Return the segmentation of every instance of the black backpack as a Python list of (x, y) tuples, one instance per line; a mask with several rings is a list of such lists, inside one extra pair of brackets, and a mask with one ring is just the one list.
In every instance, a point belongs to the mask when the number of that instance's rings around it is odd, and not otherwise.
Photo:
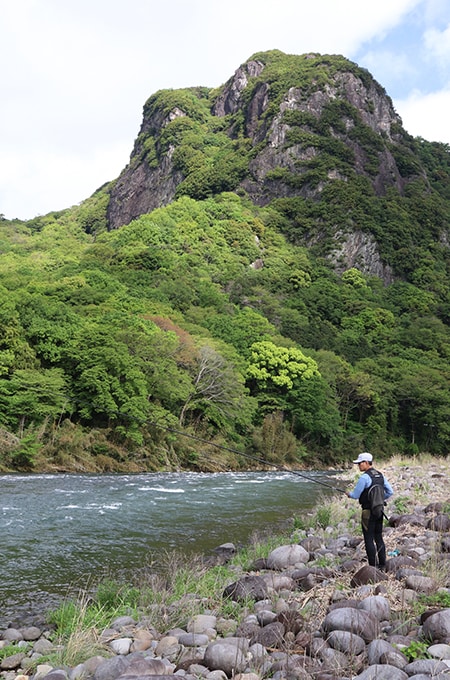
[(367, 497), (371, 515), (375, 519), (380, 519), (384, 514), (384, 507), (385, 503), (384, 496), (385, 496), (384, 489), (384, 478), (382, 474), (375, 470), (369, 470), (365, 472), (372, 478), (372, 483), (367, 492)]

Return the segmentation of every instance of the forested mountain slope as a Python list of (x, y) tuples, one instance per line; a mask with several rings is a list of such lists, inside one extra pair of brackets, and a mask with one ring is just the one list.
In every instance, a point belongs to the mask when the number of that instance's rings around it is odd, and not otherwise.
[(311, 54), (292, 57), (275, 51), (253, 55), (223, 87), (160, 91), (149, 98), (129, 163), (116, 181), (104, 185), (81, 205), (26, 222), (0, 221), (0, 464), (3, 468), (88, 469), (151, 469), (187, 467), (210, 469), (249, 464), (239, 451), (276, 464), (340, 462), (355, 450), (368, 447), (378, 453), (427, 451), (447, 455), (450, 440), (449, 341), (449, 290), (450, 156), (448, 146), (408, 136), (386, 93), (368, 72), (342, 57)]

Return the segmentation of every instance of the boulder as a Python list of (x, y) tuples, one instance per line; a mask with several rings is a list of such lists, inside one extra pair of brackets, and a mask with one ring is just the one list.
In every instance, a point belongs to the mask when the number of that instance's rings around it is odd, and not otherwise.
[(365, 611), (348, 607), (350, 608), (340, 608), (330, 611), (326, 616), (323, 622), (322, 626), (325, 633), (329, 633), (335, 630), (347, 631), (363, 638), (365, 642), (369, 642), (376, 638), (379, 632), (379, 623), (373, 615)]
[(328, 643), (332, 648), (349, 655), (353, 656), (358, 655), (364, 652), (366, 648), (365, 641), (358, 635), (347, 631), (335, 630), (328, 635), (327, 640)]
[(378, 664), (370, 666), (357, 676), (353, 676), (353, 680), (408, 680), (408, 674), (402, 670), (390, 665), (384, 664)]
[(378, 621), (389, 620), (390, 616), (390, 605), (388, 600), (384, 597), (380, 595), (374, 595), (365, 598), (360, 602), (358, 604), (358, 608), (369, 612), (375, 616)]
[(263, 577), (251, 575), (253, 576), (246, 576), (229, 585), (224, 589), (223, 596), (225, 598), (229, 598), (235, 601), (239, 601), (251, 599), (256, 600), (266, 599), (268, 595), (268, 587)]
[(423, 624), (422, 631), (423, 637), (434, 642), (446, 642), (450, 637), (450, 607), (437, 612), (426, 618)]
[(291, 544), (277, 547), (268, 554), (267, 563), (268, 568), (281, 571), (290, 567), (309, 562), (309, 552), (299, 544)]
[(438, 514), (434, 517), (429, 520), (427, 524), (427, 528), (435, 531), (444, 532), (444, 533), (450, 531), (450, 516), (442, 513), (443, 514)]
[(246, 651), (235, 642), (230, 642), (237, 638), (227, 638), (219, 641), (211, 642), (205, 651), (204, 662), (210, 670), (222, 670), (229, 677), (238, 673), (243, 673), (247, 666), (247, 658)]
[(376, 583), (387, 579), (386, 574), (375, 567), (369, 565), (365, 565), (360, 569), (356, 572), (352, 578), (350, 584), (353, 587), (357, 587), (362, 585), (366, 585), (370, 583)]

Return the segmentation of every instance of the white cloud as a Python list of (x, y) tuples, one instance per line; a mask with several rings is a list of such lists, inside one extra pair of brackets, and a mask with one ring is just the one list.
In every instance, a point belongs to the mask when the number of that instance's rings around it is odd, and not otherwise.
[[(214, 87), (223, 84), (240, 64), (255, 52), (273, 49), (298, 54), (310, 51), (345, 55), (350, 58), (369, 40), (386, 35), (416, 10), (426, 7), (429, 16), (442, 16), (442, 0), (380, 0), (376, 3), (364, 3), (359, 0), (229, 0), (224, 4), (209, 0), (172, 0), (171, 4), (153, 0), (1, 0), (2, 20), (0, 27), (0, 60), (9, 67), (0, 69), (2, 104), (0, 109), (0, 212), (8, 216), (26, 218), (80, 202), (106, 181), (115, 178), (126, 164), (141, 122), (141, 112), (146, 99), (158, 89), (203, 85)], [(416, 64), (409, 64), (403, 55), (367, 54), (368, 59), (378, 60), (377, 78), (384, 87), (383, 74), (395, 69), (399, 77)], [(441, 55), (445, 53), (446, 34), (438, 35)]]
[(437, 141), (450, 144), (450, 130), (448, 113), (450, 109), (450, 88), (444, 90), (425, 95), (417, 91), (412, 93), (407, 99), (394, 101), (395, 106), (402, 119), (405, 128), (412, 136), (420, 136), (430, 141)]
[[(370, 51), (361, 56), (360, 62), (374, 75), (378, 73), (383, 74), (389, 74), (389, 83), (398, 81), (405, 77), (410, 77), (417, 73), (416, 67), (407, 55), (385, 49), (377, 51)], [(379, 82), (382, 86), (387, 88), (387, 82)]]
[(426, 47), (429, 51), (431, 55), (438, 59), (442, 63), (448, 65), (450, 61), (450, 23), (445, 30), (439, 30), (435, 28), (431, 28), (425, 32), (424, 38)]

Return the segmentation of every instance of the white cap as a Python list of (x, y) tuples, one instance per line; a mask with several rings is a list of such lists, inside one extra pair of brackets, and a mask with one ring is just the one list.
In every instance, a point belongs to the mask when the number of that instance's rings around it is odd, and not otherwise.
[(372, 454), (371, 454), (367, 452), (364, 452), (359, 454), (357, 459), (353, 461), (353, 463), (358, 464), (362, 462), (367, 462), (372, 463), (373, 458)]

